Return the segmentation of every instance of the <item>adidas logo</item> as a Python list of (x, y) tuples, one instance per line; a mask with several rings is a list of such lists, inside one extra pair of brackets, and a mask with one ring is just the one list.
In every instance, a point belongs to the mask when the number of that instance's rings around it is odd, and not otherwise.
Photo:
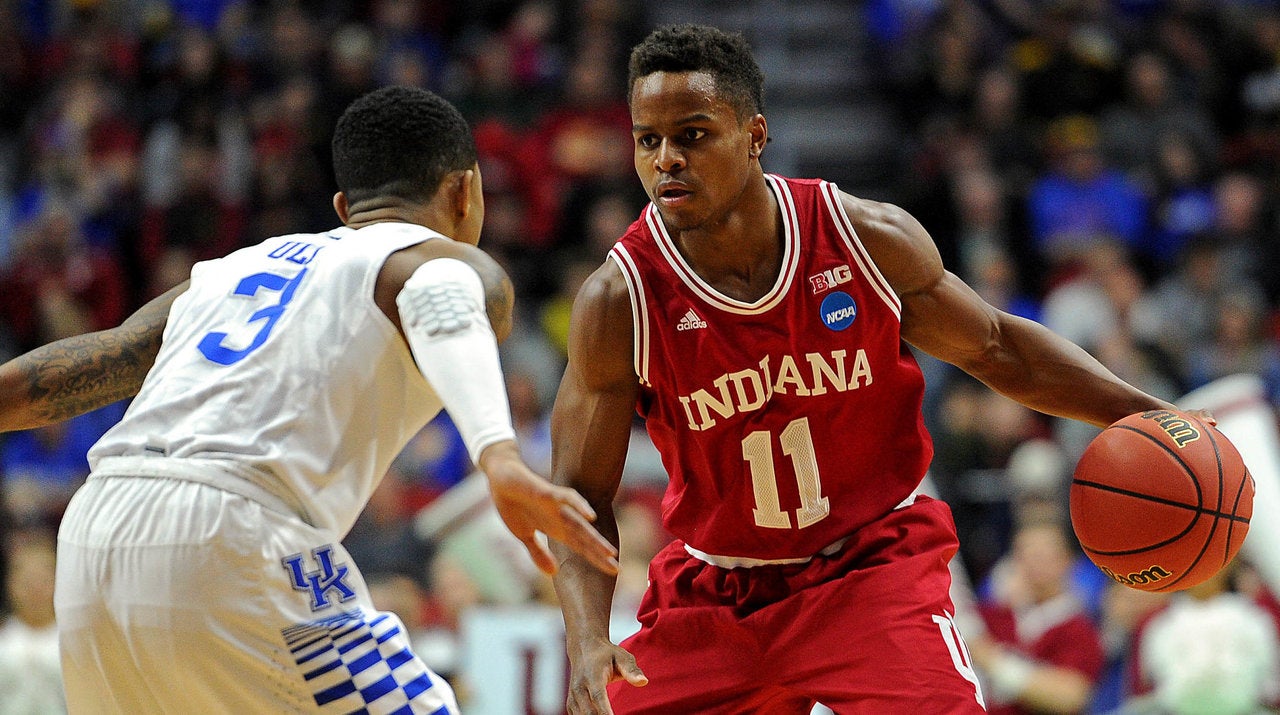
[(689, 309), (679, 322), (676, 328), (679, 331), (706, 328), (708, 324), (697, 316), (692, 309)]

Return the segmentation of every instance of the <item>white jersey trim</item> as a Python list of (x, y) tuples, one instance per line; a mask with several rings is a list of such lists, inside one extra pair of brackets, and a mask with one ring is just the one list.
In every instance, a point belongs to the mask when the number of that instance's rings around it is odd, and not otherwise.
[(642, 279), (633, 259), (621, 244), (616, 244), (610, 251), (610, 257), (619, 267), (627, 285), (632, 308), (633, 336), (633, 361), (636, 374), (643, 384), (649, 385), (649, 333), (647, 303)]
[(901, 322), (901, 300), (881, 273), (861, 242), (840, 200), (836, 186), (829, 182), (822, 182), (821, 187), (823, 196), (828, 209), (832, 216), (836, 227), (862, 273), (895, 315)]
[(779, 303), (787, 294), (793, 282), (799, 264), (800, 252), (800, 239), (794, 201), (786, 182), (775, 176), (766, 174), (765, 178), (778, 200), (782, 216), (784, 235), (782, 265), (778, 276), (769, 292), (754, 302), (741, 301), (724, 295), (703, 280), (687, 263), (668, 234), (654, 204), (648, 205), (644, 212), (644, 218), (659, 248), (677, 275), (693, 292), (710, 305), (724, 311), (742, 315), (748, 315), (764, 313)]

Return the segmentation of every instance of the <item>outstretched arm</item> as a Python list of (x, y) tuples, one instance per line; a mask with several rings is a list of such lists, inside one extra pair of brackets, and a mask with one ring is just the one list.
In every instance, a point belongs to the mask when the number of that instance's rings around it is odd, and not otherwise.
[(998, 392), (1042, 413), (1074, 419), (1103, 427), (1129, 414), (1150, 409), (1174, 409), (1173, 405), (1141, 391), (1117, 377), (1083, 349), (1041, 325), (994, 308), (955, 275), (945, 270), (931, 237), (915, 219), (897, 207), (845, 196), (843, 203), (862, 240), (902, 302), (902, 336), (909, 343), (942, 360), (958, 366)]
[[(597, 527), (615, 545), (619, 538), (612, 505), (622, 476), (639, 383), (632, 364), (633, 338), (630, 298), (622, 275), (610, 260), (587, 280), (574, 304), (569, 337), (569, 359), (552, 412), (553, 481), (579, 490), (598, 515)], [(591, 569), (581, 557), (557, 547), (560, 569), (554, 580), (566, 626), (567, 648), (571, 669), (567, 710), (574, 715), (612, 713), (605, 689), (610, 681), (623, 679), (636, 686), (647, 682), (631, 655), (608, 640), (608, 625), (616, 576)]]
[(582, 496), (568, 488), (553, 485), (524, 463), (516, 443), (496, 344), (511, 330), (513, 290), (509, 279), (497, 263), (475, 247), (452, 241), (428, 241), (392, 255), (380, 273), (374, 299), (402, 332), (422, 374), (433, 387), (464, 438), (473, 461), (487, 477), (492, 500), (507, 528), (523, 543), (536, 565), (547, 574), (556, 571), (554, 558), (537, 533), (567, 546), (595, 567), (609, 574), (617, 573), (616, 548), (590, 525), (595, 515)]
[(185, 282), (149, 302), (115, 328), (62, 339), (28, 352), (0, 366), (0, 432), (35, 428), (59, 422), (135, 395), (156, 359), (172, 302), (188, 288)]

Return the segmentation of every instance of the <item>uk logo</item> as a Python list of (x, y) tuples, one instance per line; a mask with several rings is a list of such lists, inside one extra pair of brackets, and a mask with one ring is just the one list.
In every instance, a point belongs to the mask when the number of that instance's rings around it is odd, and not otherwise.
[(842, 291), (835, 291), (826, 296), (821, 303), (820, 316), (824, 324), (833, 331), (841, 331), (846, 329), (853, 323), (857, 313), (857, 307), (853, 298), (848, 294)]
[(333, 547), (330, 543), (312, 550), (312, 554), (318, 567), (316, 570), (304, 571), (304, 555), (296, 554), (282, 559), (282, 564), (290, 576), (294, 590), (311, 593), (311, 610), (318, 611), (330, 605), (330, 592), (335, 592), (339, 603), (354, 599), (356, 594), (345, 582), (350, 568), (344, 564), (334, 564), (332, 556)]

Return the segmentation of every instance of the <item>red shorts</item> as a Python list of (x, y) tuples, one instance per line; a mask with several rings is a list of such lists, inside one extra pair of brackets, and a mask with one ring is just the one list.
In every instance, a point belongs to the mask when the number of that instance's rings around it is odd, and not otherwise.
[(639, 607), (640, 632), (622, 643), (649, 678), (648, 686), (637, 688), (619, 680), (608, 687), (615, 713), (720, 713), (808, 713), (818, 701), (840, 714), (927, 713), (984, 713), (977, 680), (953, 620), (948, 563), (957, 550), (954, 524), (947, 504), (921, 496), (914, 505), (900, 509), (853, 534), (840, 552), (801, 564), (722, 569), (691, 556), (678, 541), (656, 555), (649, 569), (650, 585)]

